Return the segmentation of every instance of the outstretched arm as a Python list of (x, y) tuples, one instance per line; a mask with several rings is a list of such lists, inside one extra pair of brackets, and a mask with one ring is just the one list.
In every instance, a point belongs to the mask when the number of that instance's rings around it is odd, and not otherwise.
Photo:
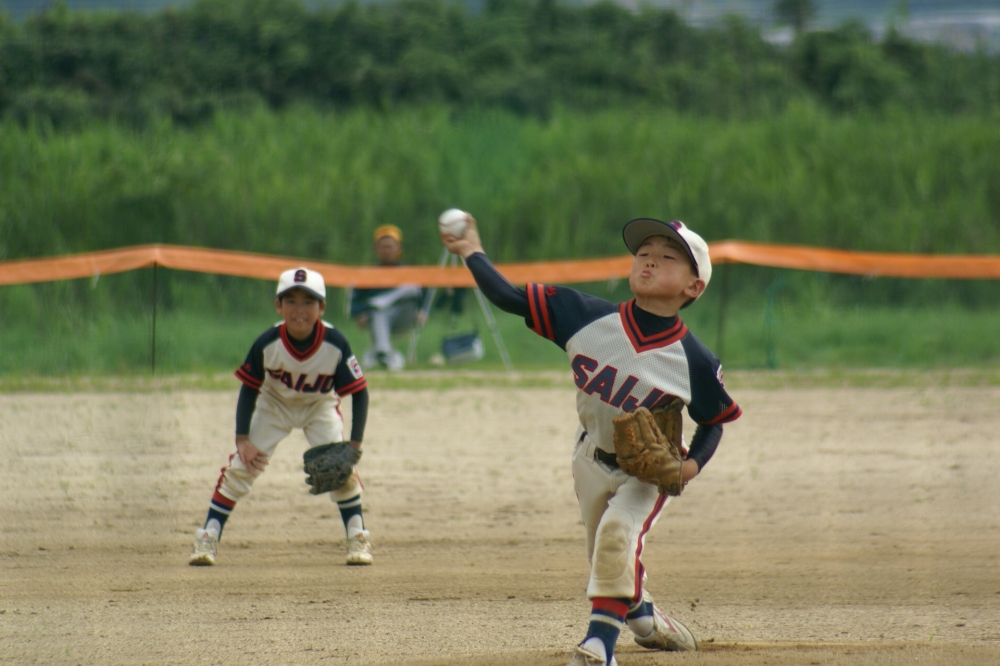
[(503, 311), (526, 318), (530, 316), (529, 300), (526, 291), (513, 286), (503, 275), (498, 272), (484, 253), (474, 219), (468, 216), (468, 226), (461, 239), (442, 232), (441, 237), (444, 244), (449, 251), (462, 257), (477, 283), (484, 296)]
[(485, 253), (481, 241), (475, 219), (470, 215), (466, 214), (467, 224), (466, 230), (461, 237), (456, 237), (443, 232), (439, 233), (443, 243), (448, 251), (459, 256), (463, 259), (468, 259), (472, 254), (479, 253)]

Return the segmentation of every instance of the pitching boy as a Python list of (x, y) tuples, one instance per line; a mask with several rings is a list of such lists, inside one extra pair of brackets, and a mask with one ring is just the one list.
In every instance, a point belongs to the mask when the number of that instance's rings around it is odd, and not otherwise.
[(529, 328), (566, 350), (576, 385), (579, 422), (572, 460), (574, 483), (586, 532), (586, 547), (591, 570), (587, 593), (593, 605), (585, 639), (574, 650), (570, 666), (615, 666), (614, 647), (623, 624), (628, 624), (638, 644), (647, 648), (674, 651), (696, 650), (696, 639), (686, 627), (657, 608), (644, 588), (646, 574), (641, 560), (646, 536), (671, 498), (655, 486), (619, 470), (613, 442), (613, 417), (640, 407), (654, 408), (679, 397), (698, 426), (681, 467), (684, 484), (696, 476), (713, 455), (722, 435), (722, 424), (737, 419), (742, 412), (724, 390), (720, 362), (687, 328), (677, 313), (702, 295), (711, 277), (711, 262), (705, 241), (681, 223), (642, 218), (628, 222), (623, 229), (624, 242), (635, 257), (628, 282), (635, 298), (619, 305), (563, 287), (528, 284), (526, 289), (515, 288), (493, 267), (484, 252), (472, 217), (462, 238), (441, 234), (446, 248), (464, 259), (484, 295), (502, 310), (524, 317)]
[[(264, 470), (279, 442), (286, 438), (293, 428), (301, 428), (310, 446), (342, 441), (344, 426), (339, 409), (341, 396), (352, 395), (352, 427), (350, 444), (360, 450), (366, 422), (369, 401), (365, 377), (344, 335), (322, 319), (327, 300), (323, 275), (303, 267), (282, 272), (277, 287), (275, 306), (283, 321), (258, 337), (236, 375), (242, 382), (236, 413), (235, 448), (218, 480), (203, 528), (198, 529), (190, 565), (214, 565), (222, 531), (237, 502), (249, 493), (254, 482)], [(362, 486), (356, 469), (345, 485), (331, 493), (331, 500), (338, 505), (347, 535), (347, 565), (367, 565), (373, 563), (367, 531), (364, 527), (361, 502)]]

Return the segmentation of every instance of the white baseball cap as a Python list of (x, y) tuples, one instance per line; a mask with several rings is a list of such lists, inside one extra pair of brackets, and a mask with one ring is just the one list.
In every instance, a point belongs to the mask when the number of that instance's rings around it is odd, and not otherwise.
[(320, 273), (304, 267), (299, 267), (284, 271), (279, 278), (275, 297), (280, 298), (284, 293), (294, 288), (302, 289), (322, 301), (326, 301), (326, 292), (324, 278)]
[(693, 264), (695, 275), (703, 281), (707, 288), (712, 272), (712, 267), (707, 244), (702, 237), (677, 220), (666, 222), (650, 218), (639, 218), (629, 221), (623, 228), (623, 239), (630, 252), (635, 255), (644, 241), (651, 236), (660, 235), (675, 239), (686, 251)]

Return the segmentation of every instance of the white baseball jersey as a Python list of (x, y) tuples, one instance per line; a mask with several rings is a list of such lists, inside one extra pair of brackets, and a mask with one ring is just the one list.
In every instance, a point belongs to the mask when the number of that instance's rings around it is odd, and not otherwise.
[[(634, 411), (639, 406), (651, 408), (677, 397), (684, 401), (690, 416), (696, 423), (710, 425), (726, 423), (738, 418), (742, 412), (724, 390), (719, 360), (699, 342), (679, 317), (661, 318), (634, 307), (634, 299), (618, 305), (568, 288), (532, 284), (527, 286), (530, 314), (526, 323), (538, 334), (557, 343), (567, 352), (577, 388), (577, 408), (581, 427), (601, 450), (614, 453), (612, 419), (621, 413)], [(636, 316), (647, 318), (645, 329), (658, 331), (644, 336)]]
[(616, 464), (613, 442), (613, 417), (641, 406), (654, 407), (678, 397), (686, 404), (690, 417), (699, 424), (691, 454), (700, 467), (711, 457), (721, 436), (720, 424), (737, 419), (742, 412), (724, 390), (720, 362), (690, 332), (679, 317), (660, 317), (636, 307), (634, 299), (619, 305), (564, 287), (529, 284), (523, 291), (514, 287), (496, 271), (484, 254), (477, 253), (465, 259), (484, 295), (504, 311), (523, 316), (530, 329), (559, 345), (568, 354), (576, 385), (579, 424), (572, 460), (574, 485), (585, 529), (591, 572), (588, 597), (640, 600), (645, 573), (641, 558), (647, 533), (652, 529), (671, 497), (659, 493), (657, 486), (626, 475)]
[(642, 557), (646, 537), (671, 497), (659, 494), (656, 486), (628, 476), (607, 459), (597, 460), (595, 448), (607, 453), (614, 461), (613, 417), (641, 406), (651, 408), (677, 397), (684, 401), (692, 419), (703, 426), (720, 424), (737, 419), (742, 411), (725, 392), (719, 360), (698, 341), (679, 317), (659, 317), (635, 307), (634, 299), (618, 305), (566, 288), (531, 284), (527, 286), (529, 314), (525, 321), (536, 333), (559, 344), (568, 354), (577, 390), (577, 408), (580, 424), (573, 456), (574, 486), (584, 524), (591, 571), (587, 597), (627, 598), (637, 602), (641, 598), (645, 572)]
[(235, 374), (244, 384), (281, 403), (302, 405), (319, 401), (332, 401), (334, 407), (340, 403), (340, 396), (356, 393), (366, 387), (366, 379), (344, 335), (328, 323), (321, 321), (316, 326), (311, 344), (303, 350), (298, 350), (288, 336), (285, 323), (278, 324), (261, 335), (254, 343), (244, 362)]
[[(262, 452), (270, 456), (293, 428), (301, 428), (310, 446), (341, 440), (343, 423), (339, 408), (341, 396), (357, 393), (366, 388), (366, 379), (345, 337), (328, 323), (321, 321), (316, 325), (312, 340), (297, 347), (288, 336), (285, 323), (277, 324), (258, 337), (236, 375), (249, 388), (260, 392), (249, 428), (250, 441)], [(246, 496), (260, 473), (247, 469), (234, 450), (218, 481), (215, 502), (224, 507), (227, 501), (235, 502)], [(344, 487), (330, 494), (333, 501), (347, 500), (360, 492), (360, 478), (355, 473)]]

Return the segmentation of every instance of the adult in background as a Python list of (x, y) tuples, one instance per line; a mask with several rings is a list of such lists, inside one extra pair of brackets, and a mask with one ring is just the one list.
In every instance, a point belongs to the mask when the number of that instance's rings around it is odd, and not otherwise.
[[(391, 288), (378, 288), (356, 289), (351, 292), (350, 303), (350, 315), (358, 325), (369, 329), (372, 347), (363, 354), (362, 364), (366, 367), (379, 367), (393, 371), (403, 370), (405, 363), (404, 354), (392, 348), (392, 336), (410, 330), (415, 324), (419, 315), (422, 291), (418, 285), (409, 284)], [(377, 228), (374, 233), (375, 249), (379, 267), (393, 267), (402, 265), (402, 231), (397, 227), (388, 223)]]

